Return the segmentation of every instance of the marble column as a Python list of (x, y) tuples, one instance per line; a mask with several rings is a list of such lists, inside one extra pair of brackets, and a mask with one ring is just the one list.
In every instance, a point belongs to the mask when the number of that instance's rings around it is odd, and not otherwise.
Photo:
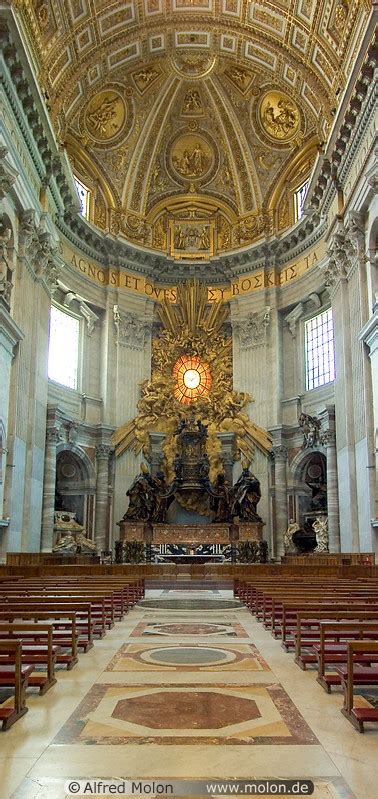
[(95, 525), (95, 541), (98, 554), (102, 551), (108, 549), (109, 505), (109, 456), (112, 451), (112, 447), (106, 444), (98, 444), (95, 451), (96, 455), (97, 473), (96, 490)]
[(272, 448), (272, 455), (274, 459), (275, 467), (275, 556), (280, 559), (284, 554), (284, 547), (283, 538), (288, 525), (287, 492), (287, 475), (286, 468), (288, 453), (287, 448), (283, 445)]
[(339, 506), (338, 489), (337, 464), (336, 441), (335, 431), (328, 430), (323, 433), (321, 440), (326, 449), (327, 488), (328, 537), (329, 537), (329, 552), (340, 552)]
[(41, 547), (41, 552), (51, 552), (54, 543), (53, 538), (54, 513), (55, 505), (56, 472), (57, 444), (59, 440), (59, 431), (57, 427), (47, 428), (46, 435), (46, 439), (44, 469), (43, 496), (42, 515), (42, 524)]

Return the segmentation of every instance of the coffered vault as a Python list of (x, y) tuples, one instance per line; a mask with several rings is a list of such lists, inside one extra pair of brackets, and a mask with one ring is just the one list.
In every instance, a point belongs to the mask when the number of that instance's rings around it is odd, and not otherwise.
[(145, 0), (130, 2), (96, 0), (27, 0), (17, 3), (59, 139), (67, 149), (75, 172), (91, 191), (90, 220), (102, 230), (180, 259), (207, 259), (219, 253), (233, 251), (288, 228), (294, 221), (293, 193), (309, 176), (317, 151), (325, 141), (371, 5), (370, 0), (332, 0), (327, 4), (309, 0), (279, 0), (275, 2), (247, 2), (243, 0)]

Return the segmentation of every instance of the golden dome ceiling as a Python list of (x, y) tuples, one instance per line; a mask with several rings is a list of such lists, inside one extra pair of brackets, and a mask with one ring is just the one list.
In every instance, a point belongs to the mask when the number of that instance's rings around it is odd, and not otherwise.
[(28, 0), (18, 2), (59, 139), (65, 143), (76, 174), (91, 188), (91, 221), (104, 230), (149, 248), (162, 250), (177, 258), (207, 258), (220, 252), (246, 247), (256, 239), (278, 232), (293, 223), (293, 192), (310, 173), (318, 146), (326, 139), (334, 110), (349, 73), (361, 33), (371, 5), (369, 0), (331, 0), (325, 4), (312, 0), (284, 0), (256, 2), (243, 0), (76, 0)]

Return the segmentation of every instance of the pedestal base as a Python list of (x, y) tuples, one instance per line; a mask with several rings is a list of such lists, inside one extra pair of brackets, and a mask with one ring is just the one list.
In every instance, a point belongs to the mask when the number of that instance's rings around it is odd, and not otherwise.
[(236, 540), (243, 541), (263, 541), (263, 532), (264, 522), (240, 522), (234, 527), (238, 529), (238, 532)]
[(131, 521), (126, 520), (122, 520), (118, 523), (120, 530), (120, 536), (119, 540), (123, 542), (137, 541), (146, 542), (146, 529), (147, 525), (143, 522)]

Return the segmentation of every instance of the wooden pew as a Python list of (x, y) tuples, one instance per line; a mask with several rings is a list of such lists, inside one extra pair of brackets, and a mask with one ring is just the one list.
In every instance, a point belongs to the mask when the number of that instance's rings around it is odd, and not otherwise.
[[(311, 637), (315, 640), (319, 640), (319, 628), (316, 629), (316, 621), (330, 619), (342, 620), (345, 614), (352, 612), (359, 614), (369, 613), (372, 619), (377, 617), (373, 615), (378, 613), (378, 604), (369, 605), (364, 602), (343, 599), (339, 601), (336, 596), (333, 601), (328, 600), (324, 602), (317, 601), (296, 603), (289, 602), (283, 606), (282, 635), (282, 647), (287, 651), (294, 650), (296, 658), (300, 659), (302, 652), (302, 631), (298, 624), (298, 614), (302, 614), (304, 636), (308, 641)], [(305, 667), (305, 663), (314, 663), (317, 659), (313, 656), (300, 662), (301, 667)], [(316, 630), (316, 635), (314, 629), (312, 636), (310, 629), (305, 629), (310, 626), (308, 620), (312, 620)], [(347, 614), (345, 618), (351, 618)], [(358, 614), (354, 618), (359, 619)]]
[[(47, 599), (40, 601), (21, 600), (16, 598), (2, 605), (2, 612), (28, 613), (35, 614), (45, 613), (52, 614), (56, 613), (63, 614), (64, 618), (68, 618), (70, 613), (75, 613), (76, 623), (76, 629), (78, 636), (77, 646), (85, 652), (93, 647), (93, 643), (94, 623), (92, 619), (92, 608), (89, 602), (48, 601)], [(59, 653), (57, 663), (66, 663), (68, 669), (72, 667), (70, 654)], [(66, 629), (66, 624), (63, 619), (63, 629)]]
[[(320, 614), (322, 614), (321, 620), (329, 619), (330, 621), (335, 618), (340, 621), (344, 619), (345, 614), (351, 613), (355, 614), (368, 612), (365, 604), (357, 603), (341, 603), (335, 602), (331, 605), (327, 606), (323, 604), (303, 606), (303, 609), (296, 609), (296, 630), (294, 638), (295, 650), (295, 655), (294, 660), (299, 665), (302, 670), (306, 670), (308, 664), (316, 663), (317, 657), (313, 649), (313, 645), (319, 642), (320, 632)], [(375, 606), (373, 611), (378, 612), (378, 606)], [(354, 619), (359, 620), (358, 615)]]
[(93, 632), (101, 638), (105, 636), (107, 628), (114, 626), (114, 607), (112, 601), (110, 607), (105, 594), (102, 592), (88, 591), (74, 592), (72, 593), (68, 590), (64, 592), (50, 591), (45, 593), (38, 591), (28, 590), (15, 591), (5, 594), (0, 593), (0, 602), (7, 604), (14, 601), (35, 602), (46, 602), (51, 604), (63, 602), (70, 603), (74, 606), (75, 603), (90, 603), (91, 609), (92, 620), (94, 624)]
[[(358, 621), (345, 621), (320, 621), (320, 641), (313, 645), (318, 661), (318, 671), (317, 682), (330, 694), (332, 686), (341, 685), (341, 677), (337, 672), (326, 673), (326, 665), (346, 664), (347, 658), (348, 640), (361, 639), (378, 640), (378, 622), (368, 620)], [(355, 662), (360, 664), (378, 662), (378, 655), (355, 654)], [(339, 643), (333, 643), (336, 635)]]
[[(62, 649), (57, 658), (57, 662), (66, 664), (67, 670), (71, 670), (78, 662), (78, 651), (79, 633), (77, 629), (77, 625), (76, 612), (64, 610), (37, 611), (23, 610), (13, 610), (9, 609), (0, 611), (0, 623), (12, 623), (22, 621), (32, 621), (35, 623), (41, 622), (50, 623), (53, 629), (53, 644), (57, 645)], [(82, 648), (87, 651), (86, 644), (83, 643)]]
[(77, 583), (63, 584), (50, 581), (39, 582), (27, 580), (21, 584), (6, 586), (0, 584), (0, 596), (5, 593), (10, 596), (16, 594), (20, 596), (27, 595), (44, 595), (52, 597), (56, 596), (69, 597), (81, 596), (85, 594), (104, 596), (105, 600), (105, 606), (107, 613), (107, 626), (112, 627), (115, 620), (122, 620), (127, 609), (127, 598), (122, 587), (111, 585), (105, 585), (101, 582), (94, 585), (86, 584), (83, 586)]
[(344, 705), (341, 712), (355, 727), (359, 732), (364, 733), (364, 723), (369, 722), (378, 723), (378, 708), (358, 707), (354, 707), (354, 685), (378, 685), (378, 668), (369, 667), (365, 668), (355, 664), (354, 659), (356, 655), (378, 655), (378, 641), (365, 641), (352, 641), (348, 643), (347, 662), (347, 667), (337, 668), (344, 691)]
[(21, 659), (23, 664), (34, 666), (42, 664), (46, 667), (46, 674), (36, 673), (31, 674), (28, 679), (28, 687), (38, 687), (41, 695), (45, 694), (56, 682), (55, 673), (55, 663), (59, 651), (59, 647), (53, 644), (53, 630), (52, 625), (38, 624), (30, 624), (19, 622), (13, 622), (9, 624), (0, 623), (0, 640), (4, 641), (8, 641), (16, 639), (22, 641), (22, 654)]
[(0, 687), (14, 688), (14, 706), (0, 706), (0, 721), (2, 721), (2, 729), (6, 730), (16, 721), (28, 711), (26, 704), (25, 694), (29, 678), (33, 671), (33, 666), (22, 664), (22, 645), (21, 641), (0, 641)]

